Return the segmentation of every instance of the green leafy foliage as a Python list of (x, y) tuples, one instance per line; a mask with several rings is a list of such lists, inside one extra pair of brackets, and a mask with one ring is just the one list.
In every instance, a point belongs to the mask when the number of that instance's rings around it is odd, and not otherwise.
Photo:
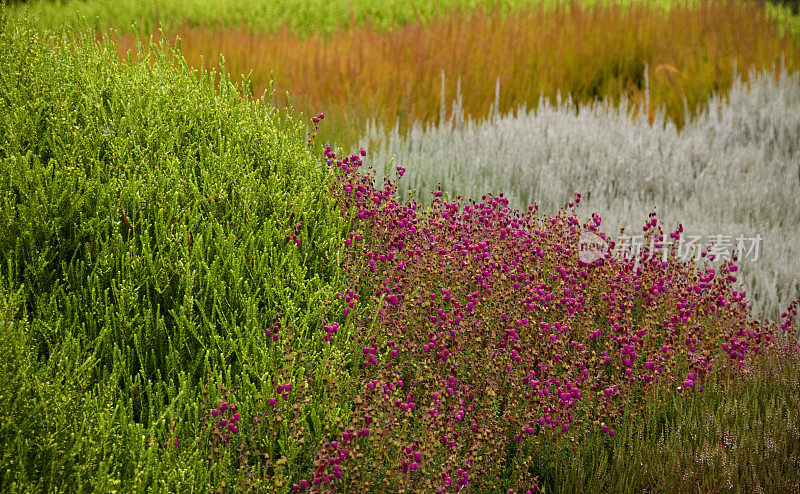
[[(51, 40), (13, 22), (0, 35), (0, 275), (12, 295), (3, 347), (13, 365), (4, 367), (4, 400), (16, 388), (16, 398), (4, 410), (24, 418), (3, 422), (7, 432), (17, 427), (34, 438), (11, 434), (3, 444), (17, 445), (4, 486), (34, 483), (45, 489), (73, 481), (89, 487), (87, 474), (67, 465), (130, 465), (129, 470), (111, 470), (91, 476), (92, 482), (104, 478), (146, 485), (159, 479), (134, 479), (140, 472), (114, 448), (132, 440), (139, 446), (126, 453), (148, 463), (149, 439), (160, 444), (168, 425), (180, 424), (181, 440), (199, 441), (203, 384), (211, 402), (222, 392), (215, 387), (245, 384), (250, 395), (274, 387), (273, 379), (299, 380), (321, 355), (321, 322), (341, 276), (336, 255), (348, 224), (326, 193), (330, 177), (306, 146), (306, 127), (290, 112), (285, 116), (252, 101), (219, 72), (190, 71), (178, 53), (151, 43), (139, 62), (119, 63), (112, 42), (98, 43), (89, 35), (68, 35)], [(197, 449), (164, 470), (175, 476), (180, 462), (199, 459), (202, 449)], [(284, 324), (276, 339), (264, 337), (276, 320)], [(186, 483), (207, 482), (200, 471)], [(62, 463), (67, 470), (51, 471)]]

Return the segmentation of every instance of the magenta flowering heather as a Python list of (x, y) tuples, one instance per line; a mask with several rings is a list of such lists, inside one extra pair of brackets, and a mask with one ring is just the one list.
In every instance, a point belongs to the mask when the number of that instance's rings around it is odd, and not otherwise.
[[(432, 205), (424, 209), (413, 201), (400, 202), (395, 196), (397, 185), (389, 180), (375, 185), (370, 174), (360, 171), (365, 153), (339, 158), (326, 146), (325, 160), (338, 176), (333, 188), (343, 215), (350, 215), (356, 227), (344, 243), (344, 266), (354, 284), (338, 298), (354, 303), (352, 293), (368, 293), (374, 304), (355, 311), (343, 310), (360, 381), (353, 388), (358, 394), (352, 404), (352, 422), (344, 425), (341, 442), (324, 440), (316, 459), (312, 484), (322, 490), (342, 489), (357, 455), (343, 455), (340, 449), (355, 440), (363, 457), (361, 464), (394, 458), (389, 468), (410, 489), (424, 490), (420, 478), (442, 478), (436, 490), (481, 490), (488, 486), (482, 482), (498, 474), (494, 459), (516, 450), (520, 462), (525, 448), (566, 437), (574, 439), (592, 428), (613, 437), (625, 411), (638, 409), (655, 387), (674, 387), (699, 393), (710, 373), (723, 369), (742, 372), (758, 364), (758, 356), (777, 347), (778, 327), (750, 318), (745, 297), (731, 288), (732, 262), (719, 269), (685, 263), (663, 250), (663, 226), (651, 212), (643, 228), (648, 242), (636, 258), (608, 256), (588, 265), (578, 258), (580, 237), (587, 229), (605, 240), (598, 214), (583, 223), (576, 212), (582, 197), (577, 193), (568, 208), (551, 217), (540, 214), (536, 204), (522, 212), (514, 210), (501, 194), (467, 202), (445, 198), (442, 190), (434, 191)], [(520, 492), (531, 489), (537, 479), (521, 476), (510, 480)], [(323, 324), (325, 341), (333, 341), (332, 324)], [(682, 226), (677, 225), (669, 237), (679, 241)]]
[[(345, 347), (350, 348), (357, 378), (349, 423), (341, 424), (320, 442), (309, 487), (324, 492), (356, 488), (364, 465), (392, 458), (388, 475), (409, 491), (484, 491), (499, 473), (496, 459), (515, 450), (517, 463), (533, 445), (577, 438), (594, 428), (614, 438), (615, 428), (653, 389), (680, 386), (684, 392), (699, 393), (711, 373), (723, 369), (746, 372), (778, 340), (775, 326), (749, 318), (745, 296), (731, 289), (733, 264), (715, 268), (683, 263), (663, 249), (663, 227), (653, 211), (645, 222), (646, 245), (636, 258), (609, 256), (587, 265), (578, 256), (581, 235), (588, 231), (607, 241), (599, 215), (579, 220), (580, 194), (575, 194), (566, 209), (551, 217), (541, 214), (537, 205), (516, 212), (501, 194), (468, 201), (446, 199), (441, 189), (434, 191), (430, 208), (396, 198), (397, 184), (388, 179), (376, 184), (361, 168), (366, 151), (340, 158), (327, 146), (324, 159), (337, 176), (332, 186), (343, 216), (352, 219), (353, 230), (340, 242), (345, 254), (342, 265), (353, 284), (339, 294), (334, 311), (339, 323), (322, 322), (323, 341), (334, 342), (340, 323), (347, 329)], [(509, 483), (518, 491), (535, 490), (536, 480), (522, 470)], [(682, 225), (677, 225), (670, 238), (679, 242)], [(421, 485), (421, 479), (442, 479), (437, 485)], [(359, 292), (367, 302), (354, 311)], [(406, 171), (398, 166), (398, 178)]]

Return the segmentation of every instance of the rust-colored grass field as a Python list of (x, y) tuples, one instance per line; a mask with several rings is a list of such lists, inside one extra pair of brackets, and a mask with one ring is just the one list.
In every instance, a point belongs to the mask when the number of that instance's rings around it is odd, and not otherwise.
[[(274, 74), (276, 104), (282, 105), (289, 90), (294, 106), (308, 116), (323, 111), (327, 118), (318, 139), (352, 144), (363, 131), (366, 118), (375, 118), (387, 125), (398, 123), (405, 129), (411, 122), (437, 120), (441, 107), (442, 71), (445, 75), (445, 100), (450, 103), (456, 95), (456, 82), (460, 77), (464, 111), (474, 116), (487, 115), (495, 98), (495, 83), (499, 80), (499, 109), (504, 112), (525, 104), (534, 107), (541, 95), (552, 98), (559, 92), (581, 102), (611, 97), (616, 103), (625, 95), (633, 104), (644, 103), (644, 70), (648, 68), (651, 109), (663, 106), (678, 125), (683, 124), (685, 103), (692, 112), (705, 102), (711, 92), (728, 88), (735, 69), (746, 76), (749, 67), (770, 67), (784, 58), (789, 69), (800, 67), (800, 53), (755, 3), (714, 2), (690, 8), (675, 8), (669, 11), (641, 6), (583, 8), (577, 4), (554, 11), (529, 10), (505, 17), (484, 10), (432, 22), (426, 25), (408, 25), (385, 33), (365, 26), (323, 36), (300, 37), (283, 28), (271, 34), (257, 34), (240, 29), (205, 30), (188, 27), (166, 34), (168, 41), (180, 37), (184, 56), (193, 65), (217, 65), (224, 54), (227, 70), (235, 78), (251, 72), (252, 91), (259, 96), (269, 84), (270, 74)], [(120, 54), (135, 48), (135, 37), (123, 34), (118, 38)]]

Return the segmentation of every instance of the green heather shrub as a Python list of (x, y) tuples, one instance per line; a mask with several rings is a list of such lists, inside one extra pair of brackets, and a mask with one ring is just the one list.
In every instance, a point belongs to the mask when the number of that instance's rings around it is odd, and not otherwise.
[[(157, 428), (149, 430), (133, 420), (131, 409), (117, 390), (117, 385), (125, 370), (121, 365), (107, 370), (100, 381), (93, 380), (92, 374), (98, 370), (99, 360), (90, 352), (82, 351), (78, 337), (67, 335), (51, 346), (51, 357), (45, 360), (36, 358), (35, 332), (51, 322), (26, 316), (20, 291), (11, 292), (4, 282), (0, 292), (0, 419), (0, 440), (4, 446), (0, 455), (0, 484), (4, 492), (50, 490), (72, 484), (79, 490), (111, 492), (120, 489), (122, 478), (133, 479), (141, 486), (152, 485), (165, 480), (162, 476), (172, 476), (168, 484), (179, 485), (172, 467), (158, 469), (160, 458), (151, 435)], [(164, 391), (159, 389), (153, 396), (162, 399)]]
[[(0, 274), (3, 287), (3, 438), (4, 447), (0, 491), (17, 486), (47, 490), (60, 486), (107, 491), (120, 485), (144, 489), (161, 482), (201, 487), (241, 464), (231, 452), (206, 465), (209, 428), (202, 429), (203, 414), (241, 385), (238, 407), (244, 418), (234, 444), (254, 423), (257, 395), (273, 396), (276, 382), (295, 384), (295, 391), (282, 397), (281, 406), (299, 411), (312, 438), (322, 431), (309, 425), (332, 422), (341, 411), (325, 404), (322, 379), (339, 377), (340, 370), (320, 366), (322, 323), (330, 300), (343, 282), (336, 255), (349, 225), (328, 195), (329, 173), (309, 151), (305, 125), (290, 112), (284, 117), (246, 96), (220, 72), (190, 71), (179, 54), (152, 44), (138, 62), (119, 63), (113, 42), (97, 43), (90, 34), (47, 38), (20, 24), (4, 22), (0, 39)], [(270, 460), (284, 459), (287, 476), (303, 459), (302, 445), (289, 451), (288, 427), (271, 426)], [(177, 452), (159, 458), (152, 449), (166, 441), (178, 440)], [(307, 395), (315, 395), (314, 403), (302, 402)]]
[(503, 192), (514, 207), (523, 208), (534, 202), (551, 215), (570, 200), (576, 191), (583, 194), (584, 216), (596, 211), (604, 220), (605, 230), (616, 238), (620, 227), (626, 227), (625, 235), (641, 235), (642, 212), (657, 207), (659, 216), (671, 229), (680, 220), (688, 235), (698, 235), (705, 246), (713, 235), (728, 235), (735, 248), (739, 234), (749, 238), (762, 235), (757, 261), (741, 256), (741, 278), (756, 309), (773, 319), (800, 293), (800, 238), (797, 227), (800, 218), (800, 74), (778, 70), (750, 75), (748, 84), (737, 76), (727, 96), (713, 95), (704, 110), (680, 131), (660, 112), (651, 126), (642, 111), (633, 116), (625, 111), (626, 104), (575, 105), (569, 98), (555, 102), (542, 101), (536, 110), (519, 109), (515, 112), (476, 121), (464, 115), (457, 99), (448, 118), (443, 116), (437, 125), (417, 126), (406, 135), (369, 125), (361, 144), (370, 150), (379, 180), (390, 173), (390, 161), (408, 170), (397, 186), (405, 198), (414, 189), (420, 201), (430, 201), (427, 192), (439, 184), (452, 196), (479, 198), (482, 194)]

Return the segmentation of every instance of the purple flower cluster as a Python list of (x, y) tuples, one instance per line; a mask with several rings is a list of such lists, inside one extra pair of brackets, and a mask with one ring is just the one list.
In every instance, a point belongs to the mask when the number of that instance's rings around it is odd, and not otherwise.
[(212, 417), (217, 420), (219, 431), (224, 431), (223, 441), (227, 442), (231, 439), (231, 434), (236, 435), (239, 431), (238, 427), (236, 424), (240, 419), (240, 415), (238, 412), (238, 407), (235, 405), (229, 406), (228, 402), (222, 402), (219, 407), (211, 410)]
[(273, 341), (277, 342), (279, 339), (279, 332), (281, 328), (282, 324), (281, 323), (280, 318), (283, 314), (278, 314), (273, 317), (273, 325), (272, 329), (265, 329), (265, 337), (269, 338), (271, 337)]
[(320, 113), (312, 118), (313, 131), (309, 132), (307, 143), (307, 147), (311, 149), (319, 127), (320, 122), (325, 118), (325, 113)]

